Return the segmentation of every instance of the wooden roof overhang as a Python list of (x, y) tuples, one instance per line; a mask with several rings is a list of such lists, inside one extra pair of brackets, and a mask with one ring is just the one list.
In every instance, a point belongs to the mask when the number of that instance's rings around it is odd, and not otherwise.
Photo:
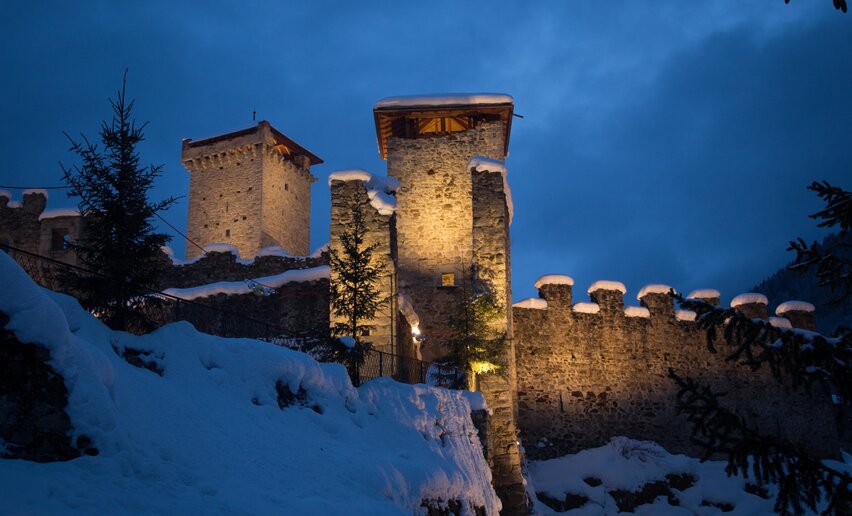
[(294, 141), (273, 127), (267, 121), (263, 120), (256, 126), (241, 130), (215, 136), (196, 141), (190, 140), (185, 140), (184, 144), (186, 148), (190, 148), (201, 147), (219, 142), (255, 134), (259, 131), (261, 127), (267, 126), (273, 136), (276, 146), (284, 156), (297, 155), (302, 155), (309, 158), (311, 166), (323, 163), (323, 160)]
[(504, 158), (508, 153), (514, 103), (502, 103), (500, 104), (476, 104), (431, 106), (379, 107), (373, 109), (379, 150), (382, 160), (387, 160), (387, 140), (391, 137), (405, 137), (401, 124), (395, 122), (415, 118), (472, 117), (475, 121), (490, 120), (500, 120), (504, 122), (505, 133), (504, 138)]

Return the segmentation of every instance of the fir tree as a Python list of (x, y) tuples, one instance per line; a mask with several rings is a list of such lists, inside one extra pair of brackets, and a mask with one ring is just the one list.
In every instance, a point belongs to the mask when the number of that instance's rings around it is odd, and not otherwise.
[(136, 146), (144, 139), (145, 124), (137, 125), (131, 115), (135, 101), (126, 99), (126, 71), (121, 89), (110, 103), (113, 113), (111, 120), (102, 122), (99, 136), (103, 149), (83, 136), (80, 142), (66, 135), (71, 143), (70, 150), (78, 156), (82, 163), (68, 168), (62, 166), (64, 179), (70, 186), (69, 197), (79, 197), (78, 207), (85, 222), (84, 237), (70, 245), (76, 252), (84, 268), (95, 271), (96, 275), (75, 275), (72, 280), (84, 306), (93, 312), (112, 328), (139, 331), (151, 329), (141, 309), (143, 304), (156, 301), (142, 296), (156, 283), (164, 265), (161, 248), (170, 239), (168, 235), (156, 232), (151, 220), (157, 213), (170, 207), (177, 200), (171, 197), (156, 203), (148, 201), (148, 193), (155, 179), (161, 175), (162, 165), (141, 166)]
[[(719, 400), (725, 394), (715, 392), (688, 377), (681, 377), (670, 368), (669, 375), (679, 388), (676, 407), (693, 426), (693, 440), (705, 449), (705, 459), (715, 454), (725, 454), (728, 458), (727, 473), (753, 475), (759, 483), (770, 482), (780, 485), (775, 507), (776, 512), (800, 514), (807, 508), (815, 511), (824, 494), (828, 502), (825, 514), (852, 514), (852, 496), (849, 473), (812, 457), (804, 446), (760, 432), (731, 410), (722, 406)], [(777, 328), (767, 322), (748, 318), (733, 309), (717, 307), (699, 300), (688, 299), (671, 292), (682, 308), (697, 312), (696, 322), (706, 331), (707, 349), (714, 354), (718, 351), (716, 342), (721, 335), (730, 350), (725, 360), (747, 366), (753, 370), (768, 366), (778, 381), (788, 381), (795, 387), (807, 389), (820, 388), (836, 403), (838, 425), (845, 425), (852, 398), (852, 330), (840, 327), (831, 338), (816, 333)], [(807, 245), (801, 240), (791, 243), (790, 249), (798, 254), (791, 268), (800, 271), (815, 268), (823, 286), (839, 291), (841, 301), (850, 297), (849, 280), (850, 262), (827, 249)], [(826, 208), (813, 215), (821, 227), (839, 227), (841, 243), (852, 226), (852, 194), (825, 183), (813, 183), (810, 187), (826, 202)]]
[(359, 383), (360, 369), (372, 345), (363, 339), (372, 327), (369, 323), (388, 299), (382, 296), (378, 283), (385, 271), (385, 265), (374, 255), (379, 243), (366, 244), (366, 237), (368, 232), (363, 204), (353, 201), (348, 207), (351, 217), (348, 227), (339, 237), (340, 249), (333, 247), (329, 248), (329, 259), (334, 279), (330, 288), (330, 304), (334, 313), (342, 319), (332, 326), (332, 335), (342, 338), (332, 344), (330, 352), (333, 358), (344, 363), (349, 369), (354, 383)]
[(449, 335), (443, 344), (447, 354), (436, 362), (437, 370), (435, 376), (438, 384), (448, 388), (474, 388), (477, 374), (493, 374), (501, 371), (505, 365), (503, 357), (506, 345), (506, 333), (495, 330), (491, 324), (502, 315), (502, 308), (495, 295), (489, 271), (474, 265), (469, 267), (462, 267), (460, 271), (461, 281), (456, 291), (457, 301), (453, 314), (447, 320)]

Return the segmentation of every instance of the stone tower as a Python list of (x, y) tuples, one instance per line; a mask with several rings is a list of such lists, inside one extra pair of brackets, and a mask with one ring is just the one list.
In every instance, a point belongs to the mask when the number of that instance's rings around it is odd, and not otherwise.
[(400, 183), (397, 193), (396, 224), (398, 291), (410, 299), (419, 318), (419, 329), (427, 336), (422, 357), (430, 361), (443, 355), (441, 344), (447, 334), (446, 319), (457, 307), (456, 289), (461, 279), (461, 271), (473, 265), (489, 270), (493, 286), (505, 314), (495, 325), (510, 338), (505, 360), (509, 366), (504, 375), (482, 375), (479, 386), (493, 412), (490, 422), (492, 449), (490, 453), (495, 488), (502, 501), (505, 514), (527, 514), (526, 499), (520, 466), (521, 462), (517, 436), (514, 349), (512, 337), (509, 227), (511, 215), (511, 201), (502, 161), (507, 155), (514, 106), (512, 96), (496, 94), (396, 97), (380, 100), (373, 108), (380, 154), (387, 162), (388, 175)]
[[(188, 237), (200, 245), (223, 242), (235, 245), (243, 258), (253, 257), (263, 247), (280, 246), (292, 255), (307, 255), (310, 251), (310, 187), (317, 180), (310, 172), (310, 166), (322, 163), (321, 159), (296, 143), (265, 121), (261, 121), (254, 127), (197, 141), (183, 140), (181, 159), (190, 176), (189, 213), (187, 229)], [(189, 259), (202, 252), (196, 247), (188, 244), (186, 254)]]

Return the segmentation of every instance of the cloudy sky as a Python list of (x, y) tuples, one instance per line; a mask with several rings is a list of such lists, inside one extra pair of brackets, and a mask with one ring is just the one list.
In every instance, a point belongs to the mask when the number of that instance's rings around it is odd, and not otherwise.
[[(516, 212), (512, 233), (514, 299), (535, 295), (532, 283), (543, 272), (573, 275), (579, 293), (597, 278), (625, 281), (631, 297), (646, 283), (667, 283), (684, 290), (702, 287), (718, 288), (728, 300), (790, 260), (785, 244), (792, 237), (820, 238), (824, 234), (807, 217), (820, 203), (805, 187), (813, 179), (826, 179), (850, 188), (852, 176), (852, 15), (835, 12), (829, 0), (681, 2), (491, 2), (219, 2), (38, 2), (7, 4), (0, 25), (3, 79), (0, 83), (0, 152), (3, 158), (0, 185), (60, 185), (60, 163), (73, 164), (63, 133), (94, 135), (127, 66), (138, 119), (149, 121), (142, 159), (166, 166), (153, 196), (187, 195), (189, 177), (179, 162), (181, 138), (196, 139), (250, 126), (252, 110), (326, 161), (313, 172), (312, 247), (328, 240), (329, 194), (325, 179), (334, 169), (358, 167), (385, 173), (377, 152), (371, 109), (376, 100), (389, 95), (447, 92), (505, 92), (514, 96), (520, 119), (515, 119), (508, 162)], [(164, 216), (178, 227), (185, 227), (187, 204), (185, 199)], [(48, 206), (72, 206), (74, 201), (54, 192)], [(181, 255), (185, 246), (179, 238), (172, 243)]]

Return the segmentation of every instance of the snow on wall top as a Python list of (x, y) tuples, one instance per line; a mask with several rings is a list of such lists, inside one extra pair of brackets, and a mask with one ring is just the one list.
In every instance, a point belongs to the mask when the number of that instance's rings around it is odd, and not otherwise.
[(537, 309), (542, 310), (547, 309), (548, 305), (546, 299), (536, 298), (529, 298), (513, 303), (512, 307), (532, 309)]
[(667, 294), (674, 289), (670, 286), (662, 284), (650, 284), (642, 287), (637, 295), (637, 299), (640, 300), (649, 294)]
[(328, 183), (330, 187), (333, 181), (363, 181), (371, 204), (381, 215), (392, 215), (396, 209), (396, 198), (392, 195), (399, 189), (400, 185), (396, 179), (385, 176), (377, 176), (363, 169), (348, 169), (332, 172), (329, 176)]
[(511, 191), (507, 177), (507, 171), (504, 162), (481, 156), (473, 156), (468, 163), (468, 168), (475, 170), (477, 172), (497, 172), (501, 173), (503, 181), (503, 188), (509, 215), (509, 222), (511, 226), (513, 219), (514, 209)]
[[(221, 294), (232, 295), (249, 294), (253, 291), (246, 282), (219, 282), (188, 288), (170, 288), (163, 291), (163, 293), (185, 300), (189, 300)], [(289, 282), (303, 282), (330, 278), (330, 266), (324, 265), (318, 267), (303, 269), (295, 269), (286, 271), (279, 274), (253, 279), (256, 283), (266, 287), (277, 288)]]
[(596, 281), (588, 288), (587, 293), (591, 294), (593, 292), (600, 290), (609, 290), (618, 291), (625, 295), (627, 290), (624, 284), (617, 281), (601, 280)]
[(47, 199), (49, 198), (49, 194), (48, 190), (42, 189), (26, 189), (24, 190), (23, 191), (22, 196), (24, 196), (32, 194), (41, 194)]
[(698, 289), (689, 293), (687, 297), (689, 299), (707, 299), (720, 298), (721, 296), (720, 291), (713, 289)]
[(57, 208), (55, 209), (44, 210), (39, 216), (37, 220), (42, 220), (51, 218), (66, 217), (80, 217), (80, 211), (76, 208)]
[(758, 293), (745, 293), (737, 296), (731, 301), (730, 306), (733, 308), (746, 304), (761, 304), (766, 305), (768, 304), (768, 300), (766, 296), (762, 294)]
[(600, 312), (600, 307), (597, 303), (584, 302), (580, 302), (573, 305), (573, 311), (579, 313), (596, 314)]
[(534, 285), (535, 289), (540, 289), (544, 285), (566, 285), (571, 286), (574, 284), (574, 280), (569, 276), (565, 275), (553, 274), (546, 274), (539, 277), (536, 281)]
[(649, 309), (645, 307), (633, 306), (625, 306), (624, 309), (624, 315), (627, 317), (633, 317), (650, 318), (650, 313)]
[(796, 311), (807, 312), (811, 313), (815, 311), (815, 308), (813, 304), (807, 302), (795, 300), (791, 300), (783, 303), (778, 306), (775, 311), (776, 315), (781, 316), (787, 312)]
[(676, 319), (680, 321), (695, 321), (697, 316), (696, 312), (689, 310), (684, 310), (680, 309), (676, 311)]
[(270, 247), (265, 247), (259, 250), (256, 255), (258, 257), (266, 256), (289, 257), (289, 253), (280, 246), (268, 246)]
[(374, 109), (391, 108), (425, 107), (436, 106), (469, 105), (506, 104), (514, 104), (513, 97), (507, 94), (491, 93), (451, 93), (447, 94), (431, 94), (387, 97), (375, 102)]
[(788, 329), (792, 329), (792, 325), (790, 321), (786, 318), (780, 317), (769, 317), (768, 322), (774, 327)]
[(10, 192), (6, 190), (0, 190), (0, 197), (5, 197), (12, 201), (13, 198), (11, 192)]

